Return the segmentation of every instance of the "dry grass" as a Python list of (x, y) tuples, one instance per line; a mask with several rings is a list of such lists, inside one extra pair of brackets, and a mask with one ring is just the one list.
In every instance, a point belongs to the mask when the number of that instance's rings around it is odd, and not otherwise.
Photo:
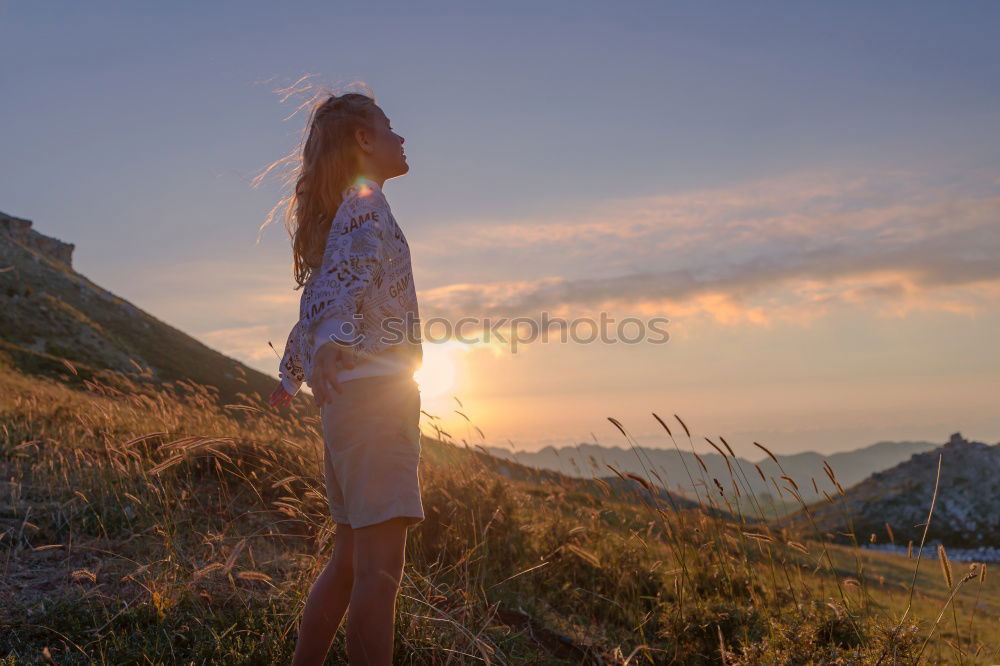
[[(427, 520), (411, 534), (398, 608), (397, 663), (865, 664), (988, 663), (997, 659), (997, 578), (955, 567), (950, 582), (931, 566), (915, 572), (914, 560), (832, 544), (821, 533), (773, 529), (747, 515), (773, 515), (777, 508), (757, 505), (746, 475), (726, 440), (708, 442), (731, 463), (727, 479), (705, 478), (702, 468), (689, 469), (692, 494), (706, 511), (679, 509), (660, 499), (656, 474), (630, 475), (633, 491), (617, 492), (607, 483), (520, 471), (516, 480), (498, 474), (498, 460), (471, 447), (428, 437), (426, 423), (421, 471)], [(193, 384), (171, 384), (154, 391), (115, 374), (88, 380), (85, 391), (4, 371), (0, 388), (0, 656), (16, 664), (53, 659), (59, 663), (280, 663), (289, 661), (304, 595), (324, 563), (336, 536), (328, 515), (322, 477), (319, 423), (299, 411), (276, 413), (256, 394), (220, 407), (212, 390)], [(679, 419), (658, 418), (673, 445), (691, 447), (691, 430)], [(345, 663), (342, 626), (328, 663)], [(789, 498), (798, 497), (793, 481), (770, 479)], [(627, 427), (612, 419), (631, 445)]]

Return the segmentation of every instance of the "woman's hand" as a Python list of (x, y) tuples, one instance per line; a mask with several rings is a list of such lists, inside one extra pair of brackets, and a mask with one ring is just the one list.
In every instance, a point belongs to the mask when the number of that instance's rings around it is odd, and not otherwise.
[(272, 393), (269, 400), (270, 406), (289, 406), (292, 400), (293, 396), (287, 393), (280, 381), (278, 385)]
[(331, 341), (322, 345), (317, 352), (314, 360), (312, 374), (309, 381), (317, 407), (322, 407), (323, 403), (332, 402), (334, 395), (334, 391), (341, 394), (342, 388), (337, 378), (338, 364), (347, 369), (355, 367), (355, 351), (353, 347)]

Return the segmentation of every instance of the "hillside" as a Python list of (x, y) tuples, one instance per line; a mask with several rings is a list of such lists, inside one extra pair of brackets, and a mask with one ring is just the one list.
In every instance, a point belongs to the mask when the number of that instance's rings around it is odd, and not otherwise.
[(69, 360), (83, 379), (100, 370), (110, 370), (158, 382), (187, 379), (218, 388), (220, 399), (232, 403), (241, 392), (256, 392), (266, 397), (273, 390), (276, 380), (214, 350), (92, 282), (74, 270), (70, 264), (73, 246), (47, 237), (33, 230), (30, 221), (0, 214), (0, 352), (10, 364), (27, 373), (54, 376), (68, 372), (61, 359)]
[[(900, 664), (953, 662), (960, 648), (971, 665), (970, 655), (996, 656), (1000, 644), (995, 625), (1000, 577), (981, 577), (955, 597), (933, 567), (923, 567), (909, 620), (900, 620), (914, 568), (906, 558), (839, 547), (802, 535), (707, 513), (637, 502), (608, 485), (515, 465), (472, 448), (433, 439), (424, 432), (420, 469), (426, 520), (408, 536), (406, 568), (397, 610), (400, 663), (594, 664), (675, 663), (740, 665), (825, 663)], [(297, 403), (277, 411), (254, 399), (222, 406), (198, 388), (144, 383), (112, 389), (98, 379), (78, 389), (50, 377), (29, 377), (0, 364), (0, 497), (0, 628), (0, 658), (16, 663), (288, 663), (304, 597), (338, 537), (326, 508), (318, 423)], [(962, 632), (934, 620), (951, 602), (960, 614)], [(333, 649), (342, 656), (345, 630), (341, 624)]]
[[(964, 439), (960, 433), (954, 433), (946, 444), (931, 451), (915, 455), (909, 460), (872, 476), (839, 494), (827, 480), (824, 485), (831, 493), (833, 501), (820, 501), (809, 508), (818, 528), (846, 540), (852, 526), (859, 542), (870, 542), (873, 534), (879, 544), (891, 540), (906, 547), (909, 540), (919, 543), (931, 504), (940, 455), (941, 471), (937, 498), (927, 537), (928, 541), (961, 547), (1000, 547), (1000, 444), (994, 446)], [(806, 517), (801, 512), (792, 518), (793, 523), (805, 524)]]

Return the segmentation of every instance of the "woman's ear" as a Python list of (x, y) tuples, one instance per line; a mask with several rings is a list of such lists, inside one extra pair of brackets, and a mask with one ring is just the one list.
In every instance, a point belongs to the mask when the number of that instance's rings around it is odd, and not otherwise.
[(354, 136), (360, 150), (367, 154), (371, 154), (374, 149), (372, 145), (372, 137), (365, 127), (360, 127), (355, 130)]

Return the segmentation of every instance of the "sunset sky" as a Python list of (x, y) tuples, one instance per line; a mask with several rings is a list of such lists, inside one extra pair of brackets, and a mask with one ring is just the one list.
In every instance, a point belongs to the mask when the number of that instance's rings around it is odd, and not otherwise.
[(680, 415), (698, 435), (723, 435), (739, 453), (757, 459), (752, 440), (782, 452), (847, 450), (887, 439), (944, 442), (953, 431), (990, 444), (1000, 440), (1000, 165), (999, 4), (967, 2), (577, 3), (0, 3), (2, 76), (0, 211), (33, 220), (38, 230), (76, 244), (75, 269), (102, 286), (220, 351), (276, 377), (278, 352), (298, 315), (287, 234), (279, 222), (257, 230), (283, 192), (276, 178), (251, 188), (252, 177), (296, 146), (305, 116), (274, 92), (308, 74), (321, 86), (364, 81), (405, 141), (410, 173), (385, 183), (384, 192), (410, 243), (422, 318), (492, 317), (667, 318), (667, 344), (538, 343), (518, 347), (425, 343), (424, 407), (457, 439), (482, 442), (457, 413), (456, 395), (490, 444), (529, 450), (588, 441), (625, 446), (608, 416), (621, 420), (641, 445), (668, 446), (651, 412)]

